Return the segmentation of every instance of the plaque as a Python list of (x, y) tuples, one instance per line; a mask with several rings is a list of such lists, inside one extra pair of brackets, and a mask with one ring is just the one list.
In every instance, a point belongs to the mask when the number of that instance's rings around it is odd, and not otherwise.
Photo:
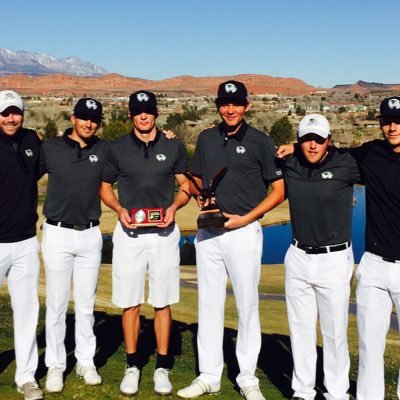
[(218, 184), (227, 172), (228, 168), (224, 166), (211, 180), (209, 186), (204, 188), (200, 187), (194, 178), (189, 172), (184, 174), (193, 184), (198, 191), (202, 201), (204, 202), (208, 202), (207, 206), (202, 207), (199, 215), (197, 221), (197, 225), (199, 229), (206, 228), (217, 228), (222, 229), (226, 220), (215, 198), (215, 191)]
[(155, 226), (159, 224), (163, 223), (164, 217), (164, 212), (162, 208), (135, 208), (131, 210), (131, 220), (132, 218), (131, 224), (137, 226)]

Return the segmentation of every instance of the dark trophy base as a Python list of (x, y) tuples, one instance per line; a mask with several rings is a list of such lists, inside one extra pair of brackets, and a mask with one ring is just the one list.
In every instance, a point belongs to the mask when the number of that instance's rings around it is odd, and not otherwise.
[(206, 211), (202, 211), (199, 215), (197, 221), (197, 225), (199, 229), (206, 228), (217, 228), (219, 229), (224, 228), (224, 224), (226, 220), (222, 213), (219, 209), (214, 209), (216, 210)]
[(163, 222), (164, 217), (164, 213), (162, 208), (143, 208), (139, 209), (131, 209), (131, 217), (132, 221), (131, 224), (135, 226), (155, 226)]

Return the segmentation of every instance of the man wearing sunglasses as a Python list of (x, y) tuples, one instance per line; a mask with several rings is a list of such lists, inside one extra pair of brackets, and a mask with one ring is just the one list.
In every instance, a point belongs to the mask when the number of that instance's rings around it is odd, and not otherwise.
[(73, 282), (73, 294), (75, 306), (75, 356), (77, 360), (76, 373), (89, 385), (97, 385), (101, 383), (101, 378), (97, 372), (93, 360), (96, 348), (96, 340), (93, 330), (94, 319), (93, 312), (101, 258), (102, 236), (98, 225), (101, 212), (99, 194), (104, 157), (108, 144), (96, 136), (102, 117), (102, 104), (93, 98), (81, 98), (76, 104), (71, 118), (72, 128), (66, 130), (63, 136), (45, 141), (42, 147), (40, 162), (40, 174), (48, 173), (48, 189), (43, 211), (46, 218), (43, 228), (42, 251), (46, 274), (46, 348), (45, 363), (48, 369), (46, 380), (46, 390), (50, 393), (62, 392), (64, 386), (63, 375), (66, 368), (66, 350), (64, 345), (66, 325), (66, 314), (70, 296), (71, 278)]
[(16, 92), (9, 90), (0, 91), (0, 250), (0, 282), (7, 276), (8, 289), (11, 299), (13, 314), (16, 368), (15, 379), (17, 390), (23, 394), (26, 400), (37, 400), (43, 398), (43, 392), (38, 386), (34, 376), (38, 363), (38, 357), (36, 335), (39, 308), (38, 293), (39, 259), (38, 254), (39, 246), (36, 236), (37, 208), (37, 195), (38, 163), (40, 151), (40, 140), (34, 131), (23, 128), (24, 112), (24, 106), (21, 98)]

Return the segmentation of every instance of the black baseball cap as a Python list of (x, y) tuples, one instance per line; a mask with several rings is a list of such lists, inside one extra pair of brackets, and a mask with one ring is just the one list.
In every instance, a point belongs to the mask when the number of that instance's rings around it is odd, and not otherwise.
[(129, 102), (129, 111), (133, 117), (134, 116), (143, 113), (151, 114), (157, 117), (158, 115), (157, 106), (157, 102), (155, 94), (151, 92), (147, 91), (138, 91), (130, 95)]
[(396, 96), (392, 97), (386, 98), (381, 102), (380, 107), (380, 115), (377, 117), (382, 118), (380, 117), (386, 118), (391, 117), (396, 118), (400, 118), (400, 97)]
[(86, 120), (90, 120), (98, 123), (101, 122), (102, 116), (102, 104), (98, 101), (92, 98), (85, 97), (78, 100), (73, 110), (73, 114), (76, 118)]
[(248, 103), (247, 97), (248, 93), (245, 85), (241, 82), (233, 80), (229, 80), (224, 82), (219, 85), (217, 94), (216, 103), (218, 107), (223, 104), (230, 103), (241, 105), (247, 105)]

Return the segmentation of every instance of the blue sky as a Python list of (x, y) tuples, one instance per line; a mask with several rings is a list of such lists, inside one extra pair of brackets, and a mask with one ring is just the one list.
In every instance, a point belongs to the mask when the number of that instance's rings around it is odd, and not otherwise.
[(21, 0), (3, 2), (1, 9), (1, 24), (0, 47), (50, 54), (60, 58), (75, 56), (126, 76), (154, 79), (160, 79), (181, 75), (214, 76), (255, 73), (281, 77), (295, 77), (315, 86), (330, 87), (336, 84), (351, 83), (361, 80), (388, 83), (400, 83), (400, 0), (318, 0), (229, 0)]

